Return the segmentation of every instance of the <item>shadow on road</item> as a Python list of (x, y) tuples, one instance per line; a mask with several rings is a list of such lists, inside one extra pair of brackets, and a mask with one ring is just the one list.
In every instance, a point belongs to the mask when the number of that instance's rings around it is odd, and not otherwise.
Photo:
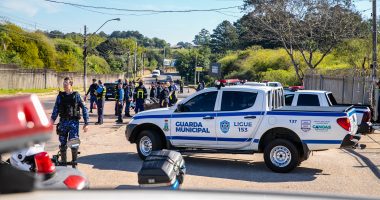
[[(345, 150), (347, 151), (351, 154), (348, 155), (353, 155), (354, 158), (358, 160), (359, 163), (361, 163), (358, 159), (362, 160), (366, 165), (367, 166), (360, 166), (363, 167), (369, 167), (369, 168), (378, 179), (380, 179), (380, 174), (379, 165), (377, 165), (374, 163), (373, 163), (371, 159), (354, 150), (350, 149)], [(368, 152), (364, 152), (362, 153), (366, 153)]]
[[(245, 160), (240, 160), (225, 158), (218, 158), (198, 156), (190, 155), (192, 156), (185, 155), (184, 158), (186, 162), (187, 174), (191, 175), (236, 180), (259, 182), (302, 182), (315, 180), (317, 175), (330, 175), (328, 174), (323, 174), (322, 170), (309, 168), (299, 167), (290, 173), (284, 174), (278, 174), (271, 171), (267, 168), (263, 162), (256, 162)], [(142, 162), (136, 153), (108, 153), (104, 154), (91, 155), (80, 157), (79, 162), (82, 163), (92, 165), (97, 169), (110, 170), (118, 170), (132, 172), (137, 172), (141, 169)]]

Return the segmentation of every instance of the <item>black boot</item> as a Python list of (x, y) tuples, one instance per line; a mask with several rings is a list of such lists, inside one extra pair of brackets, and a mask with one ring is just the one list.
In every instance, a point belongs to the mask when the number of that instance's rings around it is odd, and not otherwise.
[(71, 148), (72, 156), (72, 167), (75, 168), (76, 168), (78, 155), (78, 148)]
[(67, 162), (67, 148), (65, 147), (60, 147), (61, 161), (60, 160), (61, 165), (66, 166)]

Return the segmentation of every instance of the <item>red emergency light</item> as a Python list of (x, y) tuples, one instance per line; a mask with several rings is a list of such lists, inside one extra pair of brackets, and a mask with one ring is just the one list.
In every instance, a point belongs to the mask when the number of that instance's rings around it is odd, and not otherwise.
[(11, 151), (28, 146), (34, 143), (46, 142), (50, 137), (53, 130), (53, 127), (45, 113), (40, 101), (36, 95), (28, 95), (26, 96), (21, 96), (6, 98), (0, 98), (0, 153), (10, 152)]

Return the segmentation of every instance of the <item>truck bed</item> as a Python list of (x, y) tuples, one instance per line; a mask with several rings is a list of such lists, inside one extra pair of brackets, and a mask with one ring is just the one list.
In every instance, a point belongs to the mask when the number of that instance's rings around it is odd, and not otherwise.
[(346, 112), (352, 108), (352, 106), (340, 106), (328, 107), (310, 106), (283, 106), (283, 107), (271, 110), (274, 111), (291, 111), (308, 112)]

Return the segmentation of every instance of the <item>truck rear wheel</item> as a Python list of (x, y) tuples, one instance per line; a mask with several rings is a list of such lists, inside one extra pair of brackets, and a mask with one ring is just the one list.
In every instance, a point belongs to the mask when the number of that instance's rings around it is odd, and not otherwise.
[(163, 149), (163, 145), (161, 140), (159, 136), (156, 132), (148, 130), (144, 130), (142, 131), (141, 131), (137, 139), (136, 143), (137, 151), (139, 155), (139, 157), (143, 160), (145, 160), (146, 157), (150, 155), (152, 151), (159, 150)]
[(295, 145), (291, 142), (287, 140), (283, 139), (275, 139), (266, 145), (264, 149), (264, 159), (266, 166), (270, 169), (275, 172), (281, 173), (285, 173), (289, 172), (299, 165), (300, 161), (300, 154), (298, 150)]

